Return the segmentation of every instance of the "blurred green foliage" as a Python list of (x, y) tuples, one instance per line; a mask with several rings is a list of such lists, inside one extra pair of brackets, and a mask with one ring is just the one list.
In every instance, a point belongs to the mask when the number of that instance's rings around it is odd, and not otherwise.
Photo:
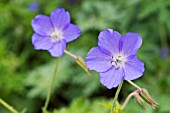
[[(137, 53), (139, 58), (144, 61), (146, 70), (142, 78), (135, 81), (138, 85), (146, 88), (159, 104), (159, 110), (154, 110), (148, 105), (148, 111), (142, 110), (132, 99), (123, 112), (126, 113), (169, 113), (170, 111), (169, 104), (170, 106), (170, 89), (169, 91), (170, 83), (170, 58), (169, 54), (170, 30), (170, 0), (89, 0), (42, 0), (36, 1), (39, 5), (39, 9), (35, 11), (30, 10), (29, 5), (35, 1), (33, 0), (0, 0), (0, 78), (0, 97), (15, 107), (18, 111), (26, 110), (26, 113), (37, 113), (41, 112), (41, 107), (43, 106), (53, 70), (57, 59), (51, 57), (47, 51), (35, 51), (31, 42), (31, 37), (33, 33), (31, 26), (32, 19), (38, 14), (50, 15), (50, 12), (56, 8), (62, 7), (69, 11), (71, 15), (71, 21), (79, 26), (83, 31), (81, 36), (76, 40), (67, 45), (67, 49), (73, 53), (84, 58), (90, 48), (97, 45), (97, 38), (100, 31), (109, 28), (116, 30), (124, 35), (127, 32), (138, 32), (143, 37), (143, 44)], [(75, 62), (71, 57), (65, 55), (60, 59), (59, 68), (56, 77), (55, 83), (49, 107), (49, 111), (56, 113), (109, 113), (109, 109), (99, 104), (103, 102), (107, 103), (111, 103), (116, 89), (108, 90), (99, 82), (99, 75), (95, 72), (92, 71), (93, 76), (90, 78)], [(134, 90), (134, 88), (125, 82), (119, 97), (120, 103), (122, 104), (128, 94)], [(4, 107), (0, 105), (0, 113), (10, 113)]]
[[(93, 100), (92, 102), (87, 99), (80, 98), (76, 98), (70, 105), (70, 106), (66, 108), (62, 108), (58, 110), (54, 110), (53, 113), (95, 113), (99, 112), (99, 108), (101, 113), (105, 113), (109, 112), (109, 109), (105, 107), (104, 108), (101, 104), (101, 102), (103, 103), (107, 101), (102, 99)], [(100, 108), (103, 107), (103, 109)]]

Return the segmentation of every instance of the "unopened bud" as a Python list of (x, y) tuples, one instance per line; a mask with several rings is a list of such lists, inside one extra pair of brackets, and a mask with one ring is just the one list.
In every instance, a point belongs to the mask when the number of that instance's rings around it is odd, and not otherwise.
[(155, 109), (156, 109), (158, 108), (157, 104), (159, 104), (155, 102), (150, 95), (146, 89), (143, 88), (139, 91), (139, 95), (149, 104)]
[(77, 57), (75, 60), (78, 65), (87, 72), (87, 74), (91, 77), (92, 76), (87, 67), (84, 61), (81, 57)]
[(141, 97), (138, 93), (136, 93), (133, 95), (135, 100), (140, 106), (146, 110), (147, 110), (146, 105), (146, 103)]
[(84, 61), (81, 57), (78, 56), (75, 60), (76, 62), (77, 63), (83, 67), (85, 69), (87, 69), (86, 65)]

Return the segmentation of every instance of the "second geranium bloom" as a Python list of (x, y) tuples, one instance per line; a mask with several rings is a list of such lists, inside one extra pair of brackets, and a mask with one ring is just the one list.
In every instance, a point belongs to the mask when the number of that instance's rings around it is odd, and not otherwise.
[(94, 70), (100, 73), (100, 80), (103, 85), (110, 89), (114, 87), (116, 87), (121, 83), (122, 79), (129, 80), (133, 80), (138, 78), (142, 76), (144, 71), (144, 63), (139, 60), (136, 55), (136, 53), (138, 49), (141, 45), (142, 44), (142, 40), (139, 34), (135, 33), (128, 33), (124, 36), (121, 36), (119, 32), (111, 30), (112, 29), (106, 29), (99, 34), (98, 41), (98, 46), (91, 49), (87, 55), (86, 58), (86, 63), (87, 67), (91, 70)]
[(76, 25), (70, 23), (70, 17), (69, 13), (62, 8), (58, 8), (54, 10), (51, 13), (50, 17), (43, 15), (40, 14), (35, 17), (32, 21), (32, 25), (33, 29), (35, 32), (32, 37), (32, 42), (36, 50), (48, 50), (53, 57), (61, 57), (66, 47), (66, 43), (70, 42), (70, 41), (74, 40), (80, 35), (81, 31)]

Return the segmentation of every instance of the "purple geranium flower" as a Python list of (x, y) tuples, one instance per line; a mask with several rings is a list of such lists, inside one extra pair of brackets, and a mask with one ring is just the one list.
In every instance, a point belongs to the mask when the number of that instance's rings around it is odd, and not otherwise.
[(62, 8), (58, 8), (54, 10), (53, 10), (50, 16), (50, 17), (43, 15), (40, 14), (35, 17), (32, 21), (32, 25), (33, 29), (35, 32), (32, 37), (32, 42), (36, 50), (48, 50), (53, 57), (61, 57), (66, 47), (66, 43), (67, 43), (74, 40), (80, 35), (81, 31), (76, 25), (70, 23), (70, 14)]
[(106, 29), (99, 34), (98, 41), (98, 46), (91, 49), (87, 55), (86, 58), (86, 63), (87, 67), (91, 70), (94, 70), (100, 73), (100, 79), (101, 83), (109, 89), (116, 87), (121, 83), (122, 79), (127, 80), (133, 80), (138, 78), (141, 77), (144, 71), (144, 63), (142, 62), (137, 58), (136, 53), (138, 49), (141, 45), (142, 44), (142, 40), (139, 34), (135, 33), (128, 33), (124, 36), (122, 36), (119, 32), (111, 30), (112, 29)]

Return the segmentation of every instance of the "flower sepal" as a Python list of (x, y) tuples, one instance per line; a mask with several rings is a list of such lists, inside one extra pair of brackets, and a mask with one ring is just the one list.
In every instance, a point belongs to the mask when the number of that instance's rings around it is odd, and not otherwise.
[(147, 110), (146, 105), (146, 103), (144, 99), (137, 93), (136, 93), (133, 95), (135, 100), (139, 106), (140, 106), (144, 109)]
[(140, 91), (139, 89), (139, 94), (145, 101), (146, 102), (151, 105), (154, 109), (158, 109), (158, 105), (157, 107), (158, 103), (153, 100), (148, 91), (144, 88), (143, 87)]

